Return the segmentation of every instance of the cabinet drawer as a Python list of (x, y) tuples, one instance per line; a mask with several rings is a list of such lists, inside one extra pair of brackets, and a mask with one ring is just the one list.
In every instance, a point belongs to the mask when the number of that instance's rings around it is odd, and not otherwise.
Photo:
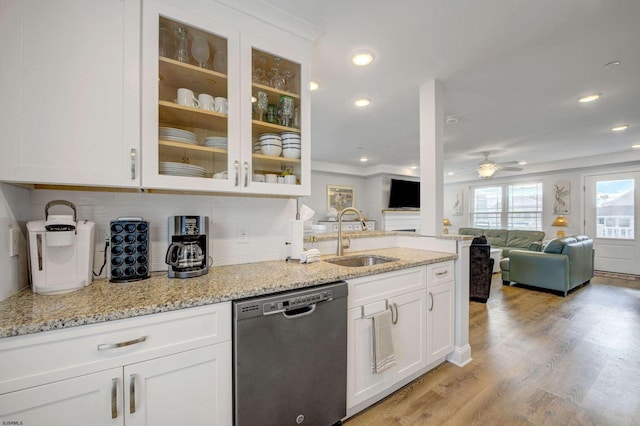
[(0, 339), (0, 356), (5, 367), (0, 374), (0, 394), (11, 391), (123, 365), (142, 361), (231, 339), (231, 302), (144, 316), (23, 336)]
[(454, 261), (449, 261), (447, 262), (432, 264), (427, 266), (428, 282), (428, 286), (429, 286), (449, 281), (454, 279)]
[(418, 267), (352, 279), (347, 280), (349, 287), (348, 305), (350, 308), (363, 305), (421, 289), (426, 289), (426, 267)]

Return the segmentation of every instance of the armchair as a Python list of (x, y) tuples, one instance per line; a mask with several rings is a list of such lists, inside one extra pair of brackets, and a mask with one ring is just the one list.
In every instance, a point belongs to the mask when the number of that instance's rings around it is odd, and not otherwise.
[(513, 282), (535, 287), (558, 291), (566, 296), (568, 291), (582, 284), (589, 283), (594, 274), (594, 257), (593, 242), (588, 236), (574, 236), (555, 239), (546, 244), (542, 252), (538, 252), (523, 250), (511, 250), (508, 258), (502, 260), (500, 264), (502, 271), (503, 284), (507, 285)]

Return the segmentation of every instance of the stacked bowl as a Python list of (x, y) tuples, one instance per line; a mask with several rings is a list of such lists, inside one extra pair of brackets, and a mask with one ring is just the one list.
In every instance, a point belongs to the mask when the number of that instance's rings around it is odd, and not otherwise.
[(299, 159), (301, 156), (301, 139), (300, 134), (293, 132), (284, 132), (280, 135), (282, 143), (282, 156), (288, 158)]
[(283, 144), (281, 136), (274, 133), (265, 133), (259, 136), (261, 150), (262, 154), (270, 156), (280, 156), (283, 150)]

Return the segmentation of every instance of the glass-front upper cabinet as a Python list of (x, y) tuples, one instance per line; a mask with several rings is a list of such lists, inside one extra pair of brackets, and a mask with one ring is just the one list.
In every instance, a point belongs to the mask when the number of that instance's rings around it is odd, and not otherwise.
[(231, 191), (240, 189), (239, 71), (238, 50), (238, 32), (201, 16), (193, 15), (166, 5), (156, 4), (143, 16), (143, 163), (143, 187), (153, 189), (179, 189), (203, 191)]
[(244, 140), (243, 158), (251, 158), (251, 183), (246, 186), (251, 192), (290, 195), (304, 195), (310, 193), (309, 92), (308, 85), (309, 81), (307, 68), (309, 51), (285, 39), (271, 44), (266, 40), (242, 34), (242, 55), (250, 65), (250, 74), (242, 76), (242, 84), (251, 89), (243, 91), (243, 98), (251, 97), (251, 106), (242, 111), (242, 132), (250, 134), (250, 140)]
[(206, 7), (199, 3), (198, 14), (189, 12), (188, 1), (180, 8), (151, 0), (143, 7), (142, 116), (142, 188), (295, 196), (310, 195), (310, 118), (308, 65), (310, 61), (310, 43), (294, 36), (289, 32), (232, 10), (213, 2)]

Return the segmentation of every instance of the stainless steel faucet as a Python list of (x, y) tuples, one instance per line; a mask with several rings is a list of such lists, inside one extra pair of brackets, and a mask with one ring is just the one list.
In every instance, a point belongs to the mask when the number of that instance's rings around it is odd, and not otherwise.
[[(362, 230), (365, 231), (367, 230), (367, 226), (364, 218), (363, 217), (361, 212), (357, 209), (353, 207), (347, 207), (340, 212), (338, 216), (338, 237), (337, 252), (337, 256), (342, 256), (344, 247), (343, 245), (342, 228), (342, 219), (344, 214), (349, 211), (353, 212), (357, 214), (362, 224)], [(347, 244), (346, 248), (348, 248), (350, 244)]]

